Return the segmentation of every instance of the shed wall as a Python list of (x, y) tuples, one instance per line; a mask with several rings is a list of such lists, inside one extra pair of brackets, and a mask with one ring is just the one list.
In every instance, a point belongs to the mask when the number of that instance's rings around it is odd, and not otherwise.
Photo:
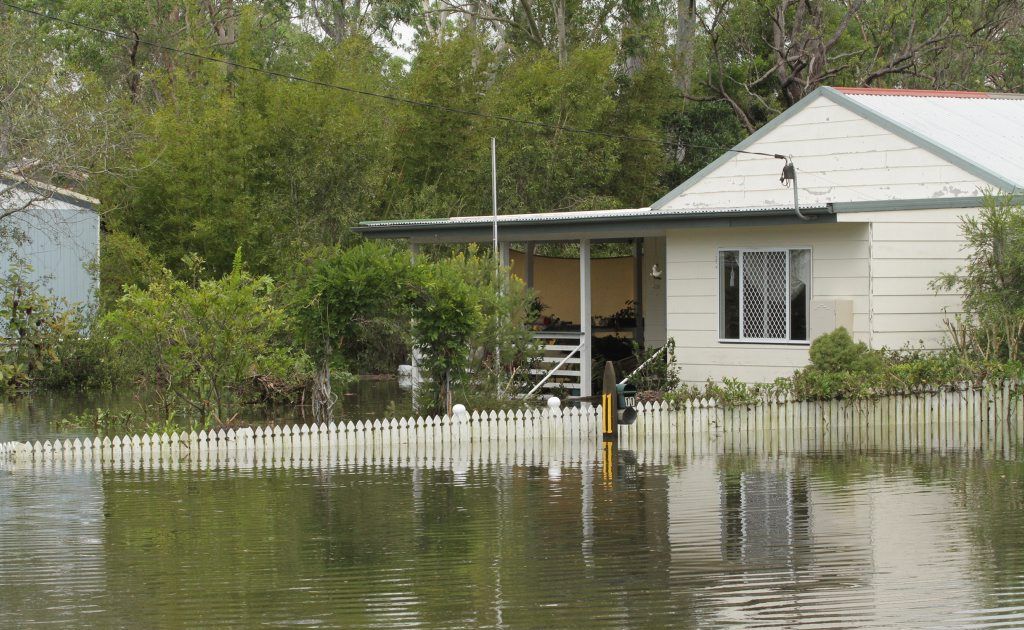
[[(95, 211), (83, 208), (57, 198), (53, 198), (37, 202), (29, 211), (14, 215), (8, 221), (29, 239), (15, 246), (16, 254), (32, 267), (30, 278), (42, 285), (47, 292), (72, 304), (93, 305), (96, 298), (97, 278), (93, 271), (94, 263), (98, 260), (100, 223), (99, 215)], [(0, 273), (6, 274), (9, 268), (7, 256), (3, 254), (0, 258)]]

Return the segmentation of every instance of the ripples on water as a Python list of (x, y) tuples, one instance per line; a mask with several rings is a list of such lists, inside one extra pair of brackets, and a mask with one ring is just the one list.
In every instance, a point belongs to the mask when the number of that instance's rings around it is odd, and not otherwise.
[(1024, 465), (1017, 459), (992, 459), (961, 453), (850, 453), (798, 454), (774, 457), (721, 454), (678, 457), (672, 465), (623, 467), (614, 482), (603, 481), (599, 462), (581, 466), (479, 466), (462, 471), (373, 467), (231, 471), (49, 471), (31, 468), (0, 474), (0, 628), (44, 625), (106, 627), (181, 627), (285, 625), (320, 627), (708, 627), (732, 625), (794, 627), (1010, 627), (1024, 625)]

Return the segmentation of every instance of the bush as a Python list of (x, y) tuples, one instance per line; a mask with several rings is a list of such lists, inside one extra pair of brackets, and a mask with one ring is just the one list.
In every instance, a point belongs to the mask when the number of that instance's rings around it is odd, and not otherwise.
[(46, 363), (35, 381), (41, 387), (54, 390), (83, 390), (108, 389), (128, 380), (117, 361), (111, 359), (111, 348), (108, 338), (99, 334), (89, 334), (89, 330), (94, 329), (96, 324), (88, 318), (82, 318), (82, 328), (63, 337), (55, 348), (56, 360)]
[[(308, 361), (285, 347), (281, 338), (288, 322), (284, 311), (273, 304), (271, 298), (273, 283), (269, 277), (254, 277), (245, 272), (239, 251), (231, 271), (218, 280), (196, 280), (189, 282), (176, 279), (167, 271), (147, 288), (129, 287), (114, 309), (101, 320), (100, 331), (109, 336), (116, 357), (128, 372), (138, 375), (139, 384), (151, 389), (156, 397), (165, 421), (180, 413), (208, 426), (226, 420), (231, 406), (264, 397), (258, 386), (260, 376), (267, 376), (278, 382), (295, 383), (308, 371)], [(197, 279), (201, 274), (201, 261), (191, 259), (192, 275)]]
[(90, 321), (82, 308), (46, 294), (38, 283), (30, 279), (31, 268), (13, 259), (7, 274), (0, 279), (0, 332), (4, 340), (0, 355), (0, 392), (7, 397), (13, 397), (35, 387), (95, 386), (109, 384), (113, 379), (102, 343), (94, 340), (89, 335)]
[(934, 289), (962, 295), (963, 313), (946, 319), (952, 337), (953, 347), (963, 355), (985, 362), (998, 361), (1016, 364), (1024, 359), (1024, 210), (1010, 196), (1000, 197), (988, 196), (979, 217), (965, 217), (962, 221), (962, 231), (968, 245), (969, 254), (966, 264), (952, 273), (943, 274), (931, 284)]
[(427, 381), (419, 399), (431, 412), (447, 407), (449, 390), (468, 399), (483, 391), (508, 394), (519, 370), (532, 356), (532, 340), (525, 326), (532, 297), (520, 281), (508, 277), (489, 257), (477, 256), (475, 250), (452, 257), (411, 263), (409, 254), (390, 245), (370, 242), (345, 250), (335, 249), (303, 264), (294, 272), (296, 288), (288, 300), (296, 322), (296, 334), (319, 367), (314, 399), (319, 414), (334, 401), (329, 384), (331, 369), (363, 370), (363, 350), (376, 346), (392, 357), (399, 349), (416, 347), (420, 358), (420, 367)]
[(469, 351), (466, 361), (452, 383), (455, 395), (461, 400), (479, 405), (486, 401), (492, 405), (509, 403), (517, 392), (527, 390), (532, 382), (527, 370), (539, 354), (534, 338), (528, 329), (534, 295), (521, 280), (500, 269), (493, 257), (478, 254), (475, 248), (470, 248), (469, 252), (433, 262), (425, 261), (426, 267), (455, 279), (468, 290), (470, 301), (479, 307), (475, 325), (468, 336), (463, 352)]
[(361, 360), (368, 350), (391, 356), (397, 349), (408, 347), (414, 294), (412, 267), (408, 252), (401, 252), (389, 244), (367, 242), (348, 249), (333, 248), (319, 251), (292, 270), (293, 288), (286, 299), (294, 324), (295, 336), (315, 362), (316, 370), (312, 401), (316, 415), (327, 414), (336, 399), (332, 389), (332, 372), (361, 371)]
[(864, 342), (854, 342), (850, 334), (843, 326), (831, 332), (820, 336), (812, 342), (809, 350), (810, 360), (810, 369), (825, 373), (838, 373), (849, 372), (873, 374), (881, 370), (884, 363), (881, 352), (870, 350)]

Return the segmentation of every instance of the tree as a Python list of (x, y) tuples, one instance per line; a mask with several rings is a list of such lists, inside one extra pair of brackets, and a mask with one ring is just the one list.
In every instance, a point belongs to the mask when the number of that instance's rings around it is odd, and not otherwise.
[(966, 263), (955, 272), (942, 274), (931, 284), (935, 290), (962, 295), (963, 312), (946, 319), (954, 346), (964, 355), (982, 360), (1018, 363), (1024, 359), (1024, 210), (1013, 198), (989, 196), (979, 216), (962, 218), (962, 231), (966, 241), (968, 255)]
[(393, 345), (405, 346), (407, 339), (414, 297), (412, 267), (408, 255), (402, 255), (391, 247), (373, 243), (364, 243), (346, 250), (334, 249), (316, 252), (293, 272), (294, 289), (287, 300), (295, 321), (296, 335), (314, 361), (316, 368), (313, 396), (314, 415), (327, 418), (336, 399), (332, 390), (332, 371), (348, 367), (348, 360), (358, 355), (359, 348), (382, 340)]
[(130, 287), (114, 309), (101, 320), (100, 331), (111, 339), (116, 355), (131, 373), (139, 375), (139, 383), (156, 395), (167, 423), (177, 414), (184, 413), (206, 426), (228, 421), (231, 405), (248, 402), (261, 393), (255, 384), (261, 376), (271, 376), (283, 382), (300, 381), (305, 370), (305, 356), (293, 353), (280, 343), (289, 323), (286, 313), (272, 302), (273, 282), (268, 276), (254, 277), (245, 271), (239, 248), (230, 272), (215, 280), (200, 279), (202, 260), (192, 256), (189, 263), (192, 279), (188, 281), (176, 279), (168, 272), (145, 289)]
[(116, 100), (109, 100), (91, 75), (76, 72), (45, 46), (39, 30), (24, 16), (0, 7), (0, 176), (0, 228), (8, 244), (12, 236), (10, 219), (13, 215), (36, 212), (55, 192), (54, 186), (81, 187), (89, 177), (110, 171), (116, 154), (128, 146), (129, 132), (119, 119), (123, 110)]
[(1004, 37), (1008, 29), (1019, 28), (1023, 8), (1016, 1), (932, 0), (748, 0), (744, 2), (714, 0), (706, 5), (699, 21), (707, 44), (707, 72), (702, 81), (710, 96), (728, 103), (749, 133), (820, 85), (839, 84), (850, 86), (888, 85), (948, 89), (952, 84), (967, 88), (981, 87), (985, 75), (984, 64), (993, 61), (989, 47)]

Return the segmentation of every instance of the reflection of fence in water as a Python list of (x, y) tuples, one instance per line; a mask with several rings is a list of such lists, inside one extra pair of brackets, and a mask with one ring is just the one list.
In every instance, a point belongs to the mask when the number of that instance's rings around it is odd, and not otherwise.
[[(0, 463), (78, 469), (180, 469), (351, 466), (371, 465), (454, 468), (491, 464), (547, 465), (558, 461), (567, 465), (598, 460), (600, 449), (600, 407), (585, 410), (493, 412), (469, 416), (382, 420), (364, 423), (273, 427), (198, 433), (0, 444)], [(691, 401), (676, 409), (660, 403), (641, 405), (635, 425), (619, 427), (618, 447), (632, 451), (640, 464), (670, 463), (683, 455), (713, 453), (773, 453), (833, 451), (901, 451), (966, 450), (1004, 456), (1020, 444), (1024, 420), (1021, 392), (1010, 382), (976, 388), (964, 387), (954, 391), (925, 391), (858, 402), (799, 402), (775, 399), (737, 408), (721, 408), (712, 401)]]

